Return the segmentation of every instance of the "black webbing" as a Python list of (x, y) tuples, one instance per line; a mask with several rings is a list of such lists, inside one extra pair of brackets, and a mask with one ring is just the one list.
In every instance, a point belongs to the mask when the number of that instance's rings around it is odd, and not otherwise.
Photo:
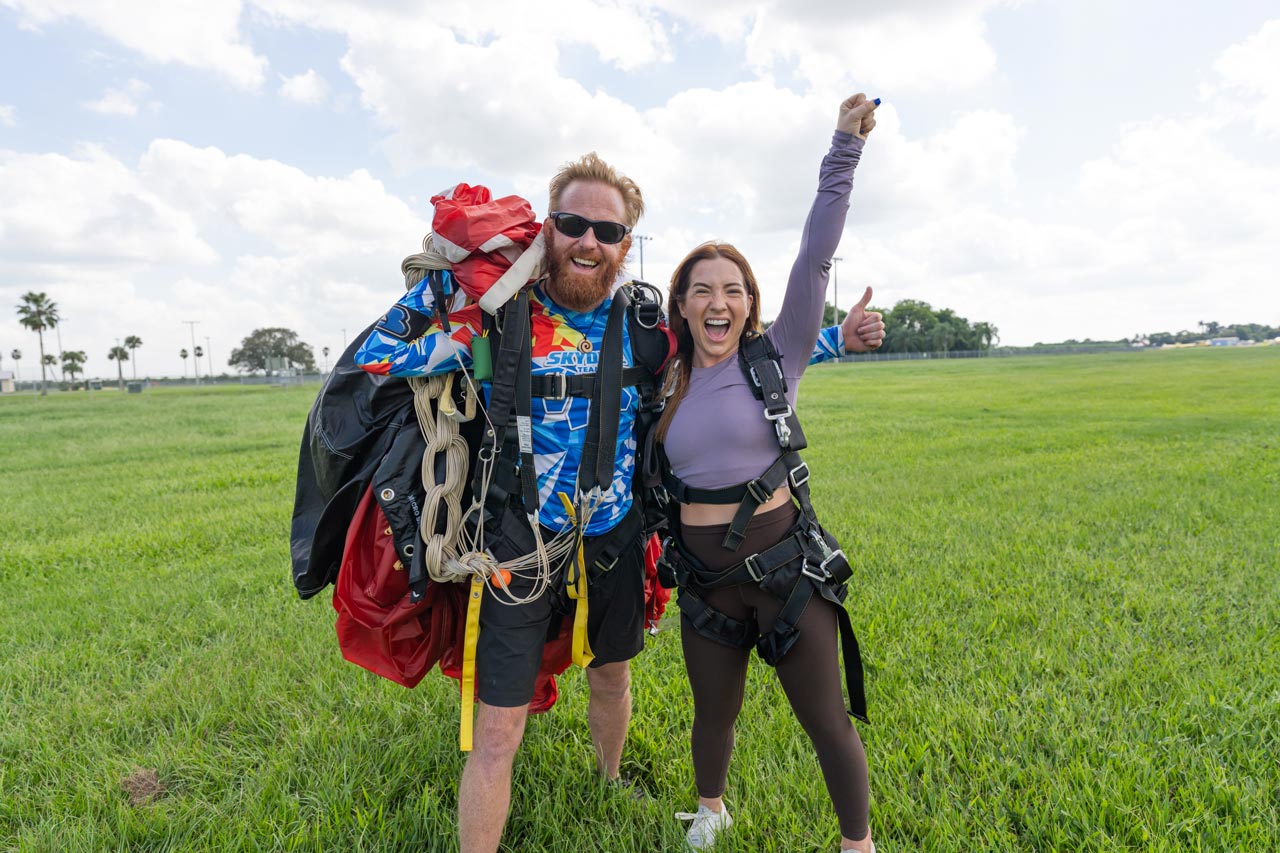
[(620, 289), (613, 297), (601, 346), (595, 385), (591, 398), (589, 417), (578, 476), (579, 493), (586, 493), (595, 488), (607, 493), (612, 485), (616, 461), (616, 447), (621, 401), (623, 362), (623, 322), (627, 305), (625, 294)]
[[(561, 400), (569, 397), (592, 398), (598, 373), (588, 373), (567, 375), (556, 373), (554, 374), (536, 374), (531, 377), (531, 392), (533, 397)], [(622, 369), (620, 383), (622, 387), (637, 386), (646, 381), (653, 379), (653, 374), (645, 367), (638, 366)]]
[(531, 345), (532, 329), (529, 321), (528, 288), (521, 291), (520, 302), (525, 319), (519, 356), (519, 367), (516, 374), (515, 398), (514, 402), (520, 460), (520, 476), (525, 513), (535, 515), (539, 510), (537, 479), (532, 446), (531, 389), (532, 350)]
[[(507, 431), (512, 419), (519, 373), (529, 373), (529, 359), (525, 358), (522, 372), (521, 355), (527, 352), (530, 330), (528, 289), (522, 289), (513, 303), (509, 303), (504, 307), (500, 333), (495, 330), (497, 347), (493, 362), (493, 376), (487, 410), (491, 426), (486, 432), (481, 449), (481, 458), (495, 459), (504, 452)], [(487, 496), (484, 490), (484, 461), (476, 465), (473, 481), (473, 494), (477, 500), (485, 500)], [(510, 464), (515, 465), (515, 458), (509, 458)]]

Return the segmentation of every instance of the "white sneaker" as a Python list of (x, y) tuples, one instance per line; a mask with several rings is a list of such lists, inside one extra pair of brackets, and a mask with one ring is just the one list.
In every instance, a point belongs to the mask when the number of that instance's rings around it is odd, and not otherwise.
[(676, 819), (693, 821), (686, 838), (689, 848), (693, 850), (702, 850), (710, 848), (715, 842), (717, 835), (720, 831), (728, 828), (732, 823), (732, 819), (726, 807), (722, 807), (722, 811), (718, 813), (701, 804), (696, 814), (692, 813), (680, 812), (675, 814)]

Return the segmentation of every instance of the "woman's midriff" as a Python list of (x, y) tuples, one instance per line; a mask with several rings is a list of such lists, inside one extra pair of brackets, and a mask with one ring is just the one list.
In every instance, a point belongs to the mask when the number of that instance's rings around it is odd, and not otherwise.
[[(692, 503), (681, 505), (680, 523), (687, 525), (702, 526), (731, 523), (737, 511), (738, 504), (713, 504)], [(790, 502), (791, 497), (789, 487), (784, 486), (774, 493), (771, 499), (757, 508), (755, 512), (757, 516)]]

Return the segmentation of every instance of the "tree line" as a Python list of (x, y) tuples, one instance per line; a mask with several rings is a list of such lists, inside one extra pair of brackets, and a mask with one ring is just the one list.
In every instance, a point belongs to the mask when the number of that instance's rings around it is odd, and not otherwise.
[(1160, 332), (1136, 335), (1128, 343), (1155, 346), (1180, 343), (1194, 343), (1219, 338), (1234, 337), (1255, 342), (1262, 342), (1280, 336), (1280, 327), (1273, 327), (1261, 324), (1242, 323), (1223, 325), (1215, 321), (1198, 321), (1199, 332), (1184, 330), (1176, 332)]
[[(232, 350), (228, 365), (243, 373), (266, 372), (284, 368), (314, 372), (316, 368), (314, 352), (309, 344), (302, 342), (296, 332), (286, 328), (273, 327), (257, 329), (243, 339), (240, 346)], [(41, 374), (41, 395), (48, 394), (48, 370), (58, 366), (62, 382), (69, 376), (73, 388), (78, 377), (83, 375), (89, 356), (84, 350), (63, 350), (59, 340), (59, 354), (45, 353), (44, 332), (56, 330), (63, 319), (59, 307), (46, 293), (32, 291), (22, 295), (16, 309), (20, 325), (37, 333)], [(124, 388), (123, 365), (144, 343), (138, 335), (127, 335), (107, 352), (107, 359), (116, 362), (119, 387)], [(19, 367), (24, 356), (22, 349), (14, 348), (7, 354)], [(184, 347), (178, 354), (183, 360), (185, 378), (186, 361), (190, 354)], [(203, 348), (195, 346), (194, 355), (198, 361), (204, 354)], [(133, 379), (137, 380), (137, 359), (133, 359)], [(323, 352), (327, 360), (329, 348), (324, 346)]]
[[(894, 353), (972, 351), (986, 351), (999, 340), (998, 327), (986, 321), (972, 322), (949, 308), (936, 309), (926, 302), (912, 299), (904, 299), (887, 309), (868, 306), (867, 311), (880, 311), (885, 325), (885, 339), (880, 351)], [(847, 316), (847, 311), (835, 309), (830, 303), (826, 303), (823, 326), (839, 324)]]

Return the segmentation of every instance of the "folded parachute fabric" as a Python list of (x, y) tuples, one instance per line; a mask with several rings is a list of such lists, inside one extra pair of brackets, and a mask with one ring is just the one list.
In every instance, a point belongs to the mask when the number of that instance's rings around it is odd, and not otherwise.
[(488, 188), (461, 183), (434, 196), (431, 201), (435, 208), (432, 225), (434, 247), (453, 265), (453, 273), (463, 290), (492, 314), (531, 279), (539, 275), (544, 244), (539, 238), (540, 226), (528, 201), (516, 195), (493, 199)]

